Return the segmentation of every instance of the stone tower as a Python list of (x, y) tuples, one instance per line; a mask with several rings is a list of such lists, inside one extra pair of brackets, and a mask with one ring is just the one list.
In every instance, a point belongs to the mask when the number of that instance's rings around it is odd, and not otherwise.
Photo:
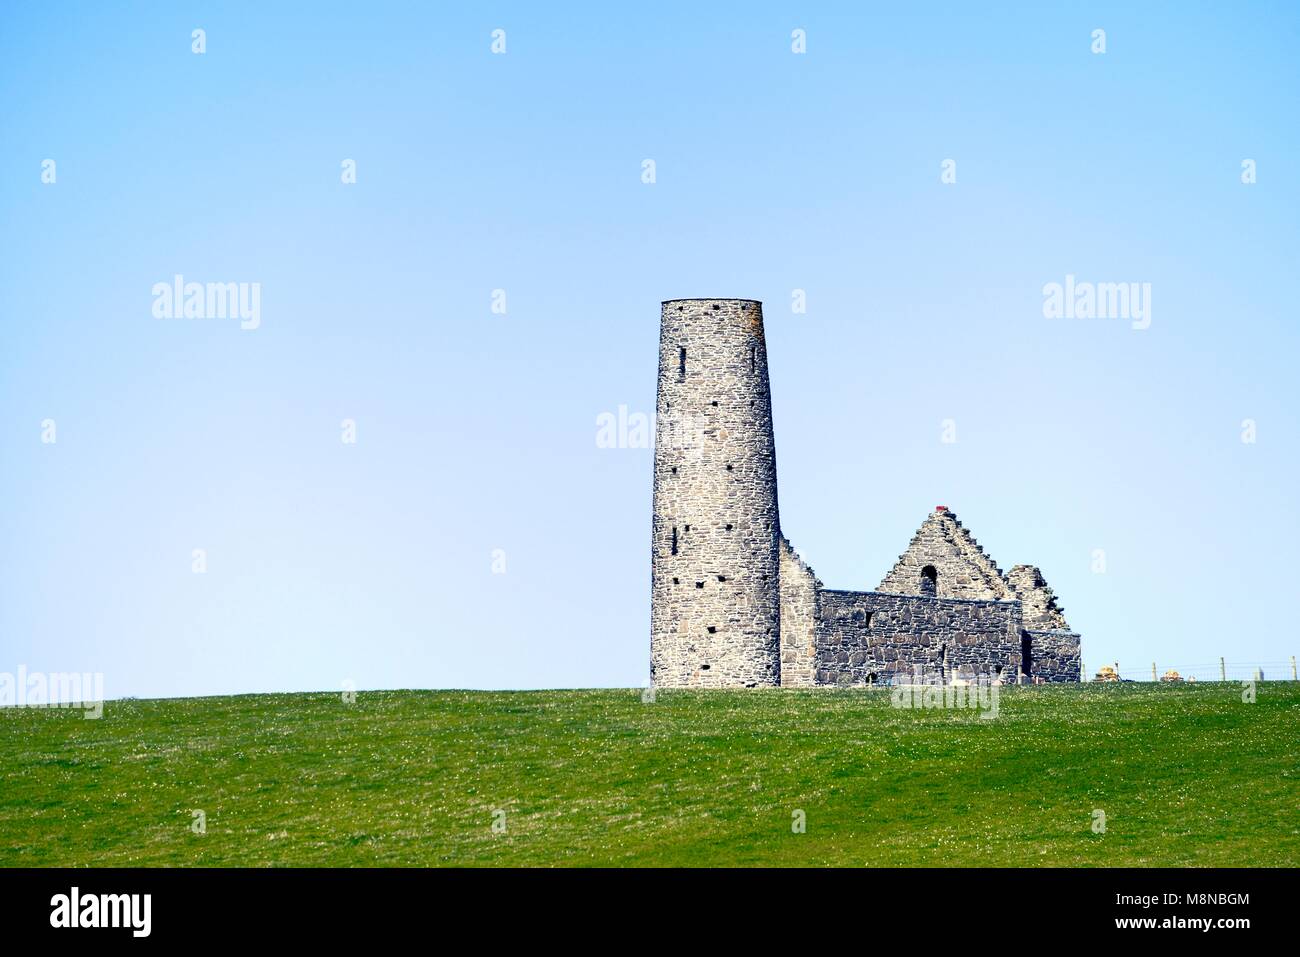
[(780, 681), (779, 525), (773, 428), (761, 302), (737, 299), (687, 299), (662, 303), (653, 488), (651, 680), (658, 687), (775, 687)]

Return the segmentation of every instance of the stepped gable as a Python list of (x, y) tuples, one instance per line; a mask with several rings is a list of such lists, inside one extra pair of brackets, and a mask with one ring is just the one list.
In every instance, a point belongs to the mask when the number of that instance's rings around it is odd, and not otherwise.
[(1057, 603), (1054, 593), (1045, 581), (1039, 568), (1028, 565), (1017, 565), (1006, 574), (1006, 581), (1015, 597), (1022, 601), (1024, 626), (1031, 630), (1070, 630), (1063, 613), (1064, 609)]
[(882, 593), (976, 600), (1010, 600), (1016, 598), (997, 565), (947, 506), (937, 506), (921, 525), (904, 553), (875, 590)]

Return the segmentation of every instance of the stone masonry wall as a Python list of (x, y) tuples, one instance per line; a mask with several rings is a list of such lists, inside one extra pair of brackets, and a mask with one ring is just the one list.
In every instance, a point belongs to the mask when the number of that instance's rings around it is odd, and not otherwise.
[(1007, 573), (1006, 580), (1014, 595), (1023, 603), (1025, 627), (1031, 629), (1068, 631), (1069, 627), (1063, 614), (1064, 609), (1057, 604), (1053, 591), (1047, 586), (1039, 568), (1027, 565), (1017, 565)]
[(814, 685), (814, 665), (816, 653), (816, 618), (818, 614), (818, 597), (821, 585), (811, 569), (782, 536), (780, 543), (780, 612), (781, 660), (780, 682), (783, 687), (807, 687)]
[(987, 676), (1013, 682), (1024, 664), (1029, 676), (1053, 682), (1079, 681), (1080, 643), (1038, 568), (1020, 564), (1004, 575), (952, 512), (942, 505), (929, 515), (874, 593), (827, 590), (781, 534), (768, 370), (761, 303), (737, 298), (664, 301), (661, 314), (653, 488), (652, 548), (651, 681), (661, 687), (727, 687), (853, 685), (884, 682), (917, 666), (945, 678)]
[(923, 569), (931, 566), (937, 571), (936, 597), (978, 600), (1005, 600), (1013, 597), (997, 565), (949, 510), (936, 510), (927, 517), (898, 561), (877, 587), (878, 592), (908, 595), (923, 595)]
[(1021, 666), (1021, 607), (1019, 602), (939, 599), (869, 592), (821, 590), (818, 595), (817, 648), (814, 679), (817, 684), (860, 685), (886, 682), (895, 673), (911, 674), (915, 665), (923, 666), (928, 674), (941, 673), (946, 682), (961, 668), (962, 674), (1000, 676), (1011, 682)]
[(672, 300), (662, 303), (653, 489), (651, 680), (661, 687), (776, 686), (780, 679), (779, 513), (771, 405), (761, 304), (749, 299)]
[(1027, 630), (1026, 634), (1031, 642), (1030, 676), (1052, 683), (1081, 681), (1080, 634), (1063, 630)]

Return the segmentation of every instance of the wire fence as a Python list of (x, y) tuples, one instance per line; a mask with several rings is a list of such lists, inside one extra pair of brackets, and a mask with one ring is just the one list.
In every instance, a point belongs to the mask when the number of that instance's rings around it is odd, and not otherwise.
[(1083, 680), (1151, 682), (1155, 681), (1214, 682), (1269, 681), (1297, 681), (1297, 669), (1296, 656), (1284, 661), (1252, 662), (1231, 662), (1221, 657), (1217, 662), (1172, 666), (1154, 662), (1148, 664), (1109, 662), (1093, 666), (1086, 664), (1080, 668)]

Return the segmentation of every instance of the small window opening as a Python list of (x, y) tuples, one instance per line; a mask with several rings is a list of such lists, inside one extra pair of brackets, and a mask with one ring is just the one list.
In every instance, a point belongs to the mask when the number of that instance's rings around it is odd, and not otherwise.
[(671, 468), (671, 473), (675, 475), (678, 474), (678, 467), (675, 466)]
[(733, 529), (733, 524), (729, 523), (725, 525), (725, 530), (729, 531)]
[(697, 581), (694, 586), (698, 589), (703, 589), (704, 585), (704, 581)]
[(686, 372), (686, 350), (684, 346), (679, 349), (679, 371), (678, 369), (679, 378), (684, 379)]
[(722, 575), (718, 575), (716, 579), (720, 582), (726, 582), (727, 580), (726, 576)]
[(676, 527), (673, 527), (671, 541), (671, 555), (678, 555), (678, 531)]
[(937, 569), (932, 565), (927, 565), (921, 570), (920, 589), (920, 595), (925, 596), (934, 597), (937, 593)]
[(701, 670), (710, 670), (710, 665), (708, 664), (702, 664), (701, 666)]
[(707, 630), (709, 634), (716, 634), (717, 630), (716, 626), (707, 626)]
[(717, 407), (719, 403), (718, 402), (717, 400), (713, 400), (710, 404), (714, 407)]
[(674, 585), (680, 584), (679, 578), (675, 577), (673, 577), (672, 581)]
[(726, 470), (730, 472), (731, 471), (732, 471), (734, 467), (734, 466), (730, 463), (726, 465)]

